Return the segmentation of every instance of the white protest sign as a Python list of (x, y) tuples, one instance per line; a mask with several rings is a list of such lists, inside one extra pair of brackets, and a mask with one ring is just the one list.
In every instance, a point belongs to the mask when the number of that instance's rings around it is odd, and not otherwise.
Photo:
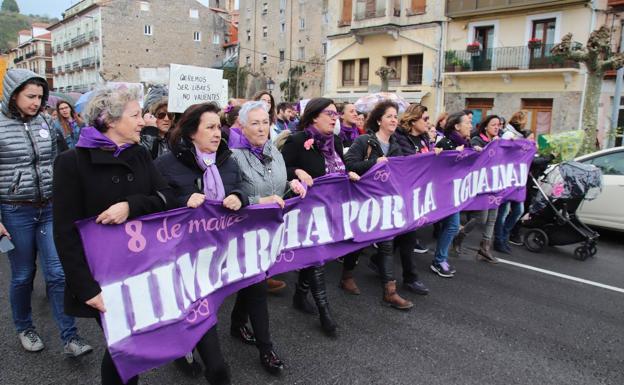
[[(168, 104), (168, 112), (183, 112), (190, 106), (194, 104), (212, 102), (220, 103), (223, 98), (223, 78), (223, 71), (209, 68), (184, 65), (174, 64), (170, 64), (170, 74)], [(225, 97), (227, 101), (227, 92)]]
[(228, 97), (229, 93), (228, 84), (228, 80), (226, 79), (222, 79), (223, 89), (219, 103), (220, 108), (225, 108), (228, 104)]

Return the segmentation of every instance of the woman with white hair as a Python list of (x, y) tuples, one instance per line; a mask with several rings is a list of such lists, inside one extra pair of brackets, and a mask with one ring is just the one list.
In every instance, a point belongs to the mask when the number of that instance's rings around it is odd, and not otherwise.
[[(266, 204), (275, 203), (284, 208), (283, 196), (289, 189), (304, 198), (306, 189), (296, 179), (288, 183), (285, 163), (281, 154), (269, 138), (269, 133), (271, 125), (267, 105), (261, 101), (253, 101), (243, 104), (238, 116), (242, 127), (242, 135), (239, 142), (232, 149), (232, 157), (237, 162), (242, 174), (242, 182), (238, 187), (248, 198), (250, 204)], [(239, 291), (231, 317), (231, 334), (245, 342), (253, 339), (260, 352), (261, 363), (270, 373), (279, 373), (283, 368), (283, 364), (273, 349), (269, 332), (269, 324), (267, 300), (267, 285), (266, 280)], [(246, 324), (248, 315), (252, 323), (253, 334), (247, 329)]]
[[(79, 233), (75, 225), (78, 220), (94, 217), (96, 222), (105, 225), (121, 224), (127, 220), (144, 215), (169, 209), (174, 207), (174, 197), (167, 183), (157, 171), (147, 150), (139, 145), (141, 129), (144, 125), (137, 93), (130, 90), (103, 89), (96, 92), (86, 108), (88, 126), (82, 129), (76, 148), (65, 152), (58, 156), (54, 166), (53, 192), (54, 196), (53, 216), (54, 226), (54, 238), (66, 276), (65, 312), (70, 315), (95, 319), (101, 327), (100, 314), (106, 312), (100, 285), (94, 278), (89, 268)], [(102, 384), (123, 384), (108, 350), (106, 350), (101, 365)], [(138, 377), (133, 377), (126, 384), (138, 384)]]

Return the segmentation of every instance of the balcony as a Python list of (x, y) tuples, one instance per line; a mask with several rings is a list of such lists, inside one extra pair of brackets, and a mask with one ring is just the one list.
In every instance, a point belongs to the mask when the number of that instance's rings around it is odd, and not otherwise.
[(95, 67), (98, 63), (99, 65), (99, 60), (95, 57), (89, 57), (91, 58), (82, 59), (81, 62), (82, 68), (84, 68)]
[(482, 15), (493, 13), (499, 13), (503, 12), (507, 13), (530, 10), (539, 8), (561, 6), (572, 4), (586, 4), (590, 2), (589, 0), (491, 0), (487, 1), (481, 0), (446, 0), (446, 15), (453, 18)]
[(24, 57), (23, 56), (19, 56), (15, 58), (14, 58), (13, 62), (15, 63), (13, 64), (16, 64), (24, 60)]
[(66, 72), (70, 71), (72, 67), (71, 64), (66, 64), (64, 67), (64, 72)]
[(80, 61), (75, 61), (74, 63), (73, 61), (72, 68), (73, 70), (77, 70), (80, 69), (81, 66)]
[(462, 50), (446, 51), (445, 56), (445, 72), (503, 71), (549, 69), (579, 68), (578, 63), (558, 57), (553, 56), (549, 53), (554, 45), (546, 45), (546, 46), (531, 49), (526, 46), (492, 48), (484, 51), (470, 52)]
[(25, 59), (28, 59), (32, 57), (36, 56), (37, 53), (34, 51), (32, 52), (26, 53), (25, 55)]

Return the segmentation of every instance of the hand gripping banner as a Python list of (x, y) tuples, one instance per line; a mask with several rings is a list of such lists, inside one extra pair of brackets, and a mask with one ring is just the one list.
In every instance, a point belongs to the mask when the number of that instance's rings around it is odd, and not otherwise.
[(90, 269), (101, 286), (107, 312), (101, 315), (107, 343), (113, 359), (124, 381), (137, 374), (162, 365), (191, 351), (204, 333), (217, 322), (218, 308), (227, 296), (270, 276), (330, 261), (381, 240), (391, 239), (397, 235), (436, 222), (457, 211), (493, 209), (506, 200), (523, 201), (529, 167), (535, 152), (535, 144), (526, 140), (511, 141), (497, 140), (480, 152), (469, 150), (391, 158), (388, 163), (377, 164), (357, 182), (352, 182), (342, 175), (329, 175), (316, 179), (304, 199), (294, 198), (287, 201), (284, 210), (273, 204), (251, 206), (235, 212), (223, 208), (219, 202), (210, 202), (197, 209), (184, 208), (133, 219), (121, 225), (97, 225), (93, 219), (81, 221), (78, 225)]

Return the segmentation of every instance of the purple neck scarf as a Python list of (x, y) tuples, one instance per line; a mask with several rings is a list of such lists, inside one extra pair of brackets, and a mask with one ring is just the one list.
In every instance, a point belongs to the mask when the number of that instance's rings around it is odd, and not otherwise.
[(253, 146), (244, 135), (240, 135), (240, 143), (236, 143), (230, 148), (242, 149), (246, 149), (250, 151), (254, 156), (260, 160), (260, 162), (264, 162), (264, 147), (266, 146), (266, 142), (261, 146)]
[(223, 183), (216, 164), (216, 152), (210, 153), (203, 152), (195, 145), (196, 154), (195, 155), (198, 166), (204, 171), (203, 178), (204, 193), (207, 199), (214, 200), (223, 200), (225, 197), (225, 193)]
[(457, 146), (465, 145), (465, 148), (470, 148), (471, 146), (469, 141), (468, 141), (455, 130), (453, 130), (449, 136), (449, 139)]
[(345, 173), (345, 166), (340, 157), (335, 151), (334, 142), (334, 137), (333, 133), (326, 135), (321, 134), (315, 126), (311, 125), (304, 129), (304, 132), (314, 140), (313, 146), (314, 145), (324, 157), (326, 166), (326, 173)]
[(241, 130), (240, 127), (235, 126), (231, 126), (229, 130), (228, 147), (231, 148), (240, 148), (241, 144), (241, 138), (243, 135)]
[(88, 148), (98, 148), (109, 151), (113, 151), (113, 156), (117, 157), (126, 149), (134, 145), (135, 144), (122, 144), (120, 147), (109, 138), (92, 126), (87, 126), (81, 130), (79, 139), (75, 147)]
[(359, 135), (359, 131), (356, 125), (352, 124), (351, 126), (346, 125), (342, 120), (340, 123), (341, 129), (339, 135), (339, 136), (343, 142), (353, 142)]

